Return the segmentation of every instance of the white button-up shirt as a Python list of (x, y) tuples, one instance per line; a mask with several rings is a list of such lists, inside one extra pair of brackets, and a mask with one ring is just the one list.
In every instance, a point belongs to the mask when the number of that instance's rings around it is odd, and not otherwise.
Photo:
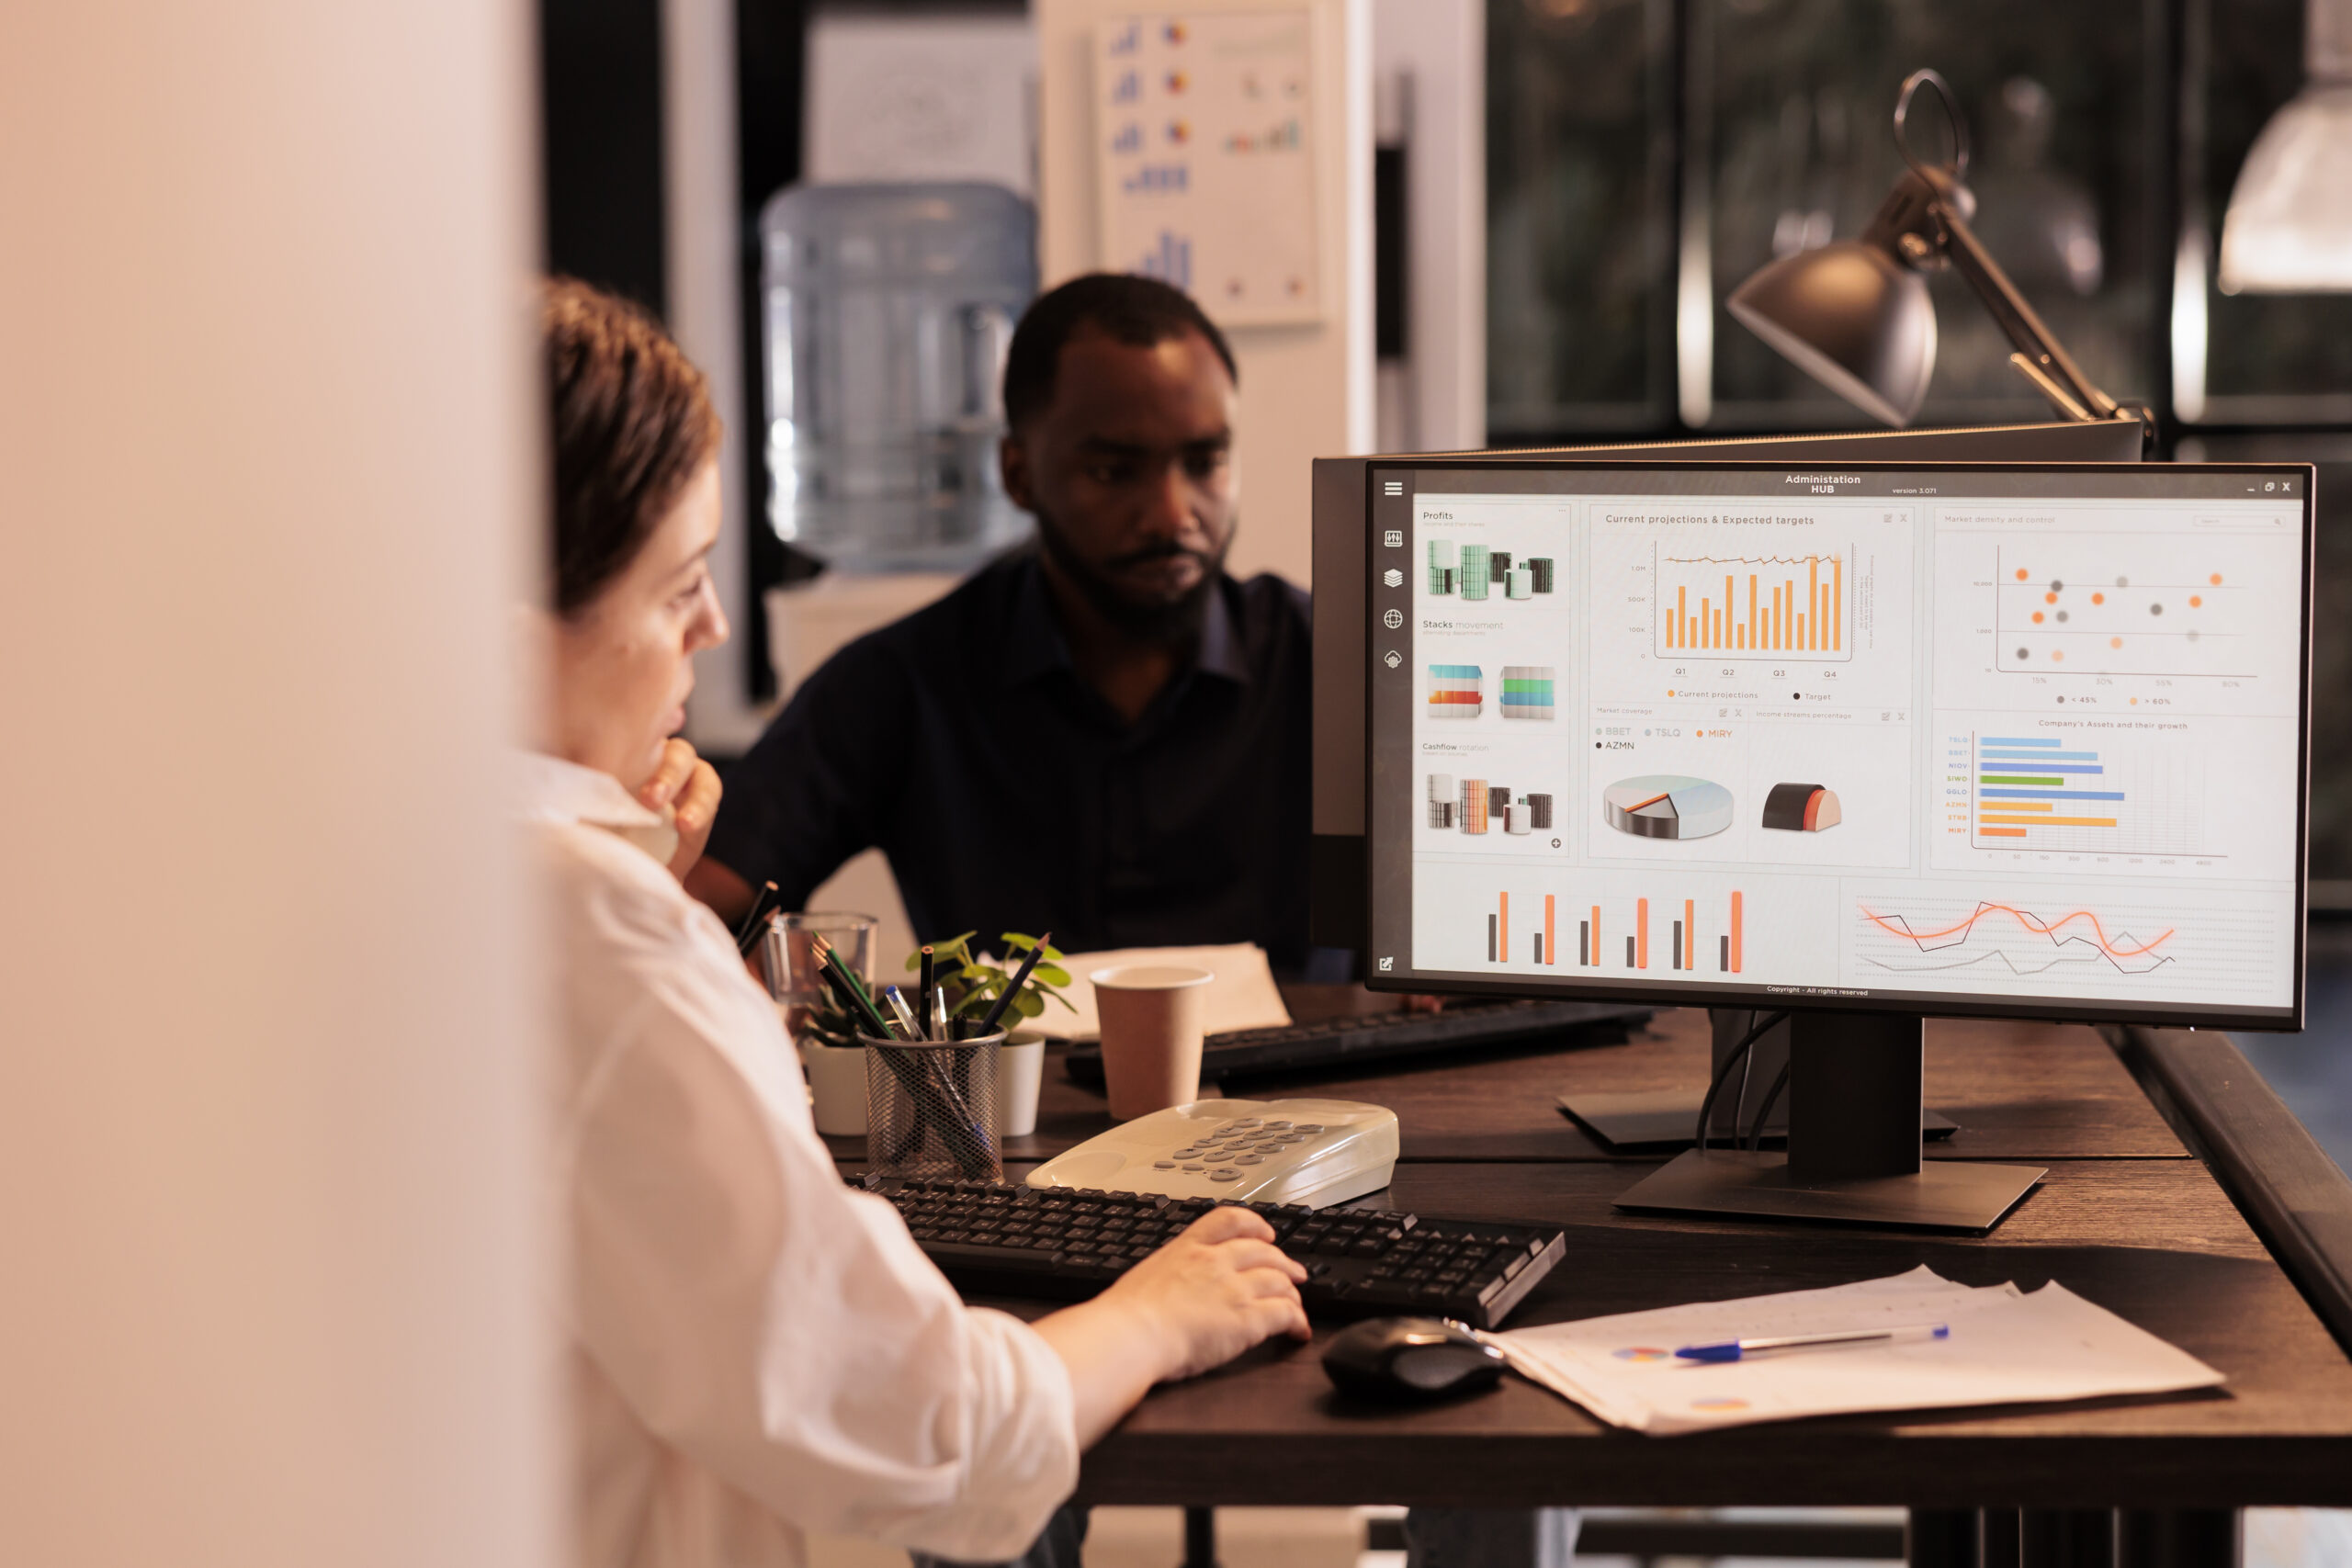
[(659, 841), (661, 823), (607, 775), (544, 756), (526, 758), (523, 814), (543, 867), (560, 995), (555, 1175), (571, 1243), (570, 1380), (574, 1404), (578, 1562), (591, 1568), (768, 1568), (805, 1562), (804, 1532), (853, 1535), (965, 1560), (1005, 1559), (1024, 1550), (1077, 1480), (1072, 1393), (1060, 1359), (1018, 1319), (963, 1305), (883, 1199), (847, 1189), (813, 1128), (797, 1060), (769, 998), (746, 973), (724, 927), (639, 844)]

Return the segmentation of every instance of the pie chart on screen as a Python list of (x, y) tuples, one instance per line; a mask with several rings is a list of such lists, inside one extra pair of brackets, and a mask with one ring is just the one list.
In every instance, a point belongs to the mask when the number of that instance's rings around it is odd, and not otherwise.
[(1727, 788), (1708, 781), (1680, 775), (1645, 775), (1611, 784), (1603, 790), (1604, 818), (1612, 829), (1635, 836), (1657, 839), (1687, 840), (1710, 836), (1729, 828), (1733, 819), (1733, 798)]

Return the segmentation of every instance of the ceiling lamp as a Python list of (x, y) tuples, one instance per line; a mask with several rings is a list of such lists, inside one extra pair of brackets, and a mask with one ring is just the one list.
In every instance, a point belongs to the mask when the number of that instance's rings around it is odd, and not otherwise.
[(2225, 215), (2217, 280), (2222, 292), (2284, 293), (2352, 290), (2352, 0), (2309, 0), (2305, 48), (2306, 82), (2303, 89), (2271, 118), (2255, 141), (2238, 176)]

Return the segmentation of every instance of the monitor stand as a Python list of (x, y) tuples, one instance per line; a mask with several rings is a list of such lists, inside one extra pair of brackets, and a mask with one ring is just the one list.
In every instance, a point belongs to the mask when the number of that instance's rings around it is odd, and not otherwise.
[[(1578, 1089), (1559, 1095), (1556, 1105), (1589, 1134), (1612, 1153), (1659, 1152), (1692, 1146), (1705, 1086), (1697, 1084), (1676, 1089), (1624, 1091)], [(1710, 1140), (1736, 1147), (1752, 1127), (1752, 1111), (1788, 1060), (1790, 1027), (1783, 1021), (1755, 1040), (1746, 1063), (1717, 1100), (1711, 1119)], [(1713, 1040), (1709, 1077), (1721, 1070), (1726, 1057), (1764, 1010), (1709, 1009)], [(1767, 1146), (1780, 1147), (1786, 1140), (1788, 1095), (1784, 1091), (1765, 1122), (1760, 1141)], [(1947, 1139), (1959, 1130), (1959, 1123), (1935, 1110), (1922, 1108), (1921, 1132), (1928, 1140)]]
[(1992, 1229), (2047, 1174), (2044, 1168), (1922, 1159), (1921, 1126), (1925, 1020), (1917, 1015), (1797, 1011), (1791, 1018), (1788, 1145), (1786, 1154), (1694, 1147), (1655, 1172), (1615, 1201), (1618, 1209), (1795, 1219), (1983, 1234)]

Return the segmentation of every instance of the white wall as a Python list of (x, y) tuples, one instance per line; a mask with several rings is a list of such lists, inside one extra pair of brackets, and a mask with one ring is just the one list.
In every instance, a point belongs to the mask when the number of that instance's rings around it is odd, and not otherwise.
[[(1340, 242), (1336, 266), (1327, 266), (1324, 297), (1332, 302), (1319, 325), (1227, 328), (1241, 375), (1241, 421), (1235, 449), (1242, 479), (1241, 525), (1228, 563), (1238, 576), (1271, 570), (1305, 587), (1311, 572), (1311, 458), (1371, 450), (1374, 435), (1371, 171), (1374, 146), (1369, 0), (1304, 0), (1315, 12), (1318, 37), (1336, 45), (1328, 65), (1318, 61), (1312, 133), (1324, 152), (1318, 174), (1324, 234)], [(1033, 0), (1040, 62), (1040, 259), (1043, 288), (1100, 266), (1091, 99), (1092, 29), (1099, 17), (1136, 13), (1131, 0)], [(1254, 0), (1198, 0), (1190, 10), (1254, 8)]]
[(536, 258), (530, 13), (520, 0), (83, 0), (0, 6), (0, 297), (8, 321), (0, 389), (0, 681), (6, 723), (0, 932), (0, 1533), (9, 1562), (226, 1568), (537, 1568), (559, 1556), (530, 998), (496, 766), (514, 707), (503, 639), (517, 547), (537, 513), (528, 279)]
[(1393, 420), (1400, 439), (1381, 441), (1382, 449), (1433, 451), (1479, 448), (1486, 440), (1487, 281), (1486, 277), (1485, 17), (1483, 0), (1374, 0), (1374, 69), (1380, 97), (1392, 106), (1393, 124), (1380, 127), (1380, 144), (1402, 143), (1406, 150), (1408, 248), (1407, 356)]

